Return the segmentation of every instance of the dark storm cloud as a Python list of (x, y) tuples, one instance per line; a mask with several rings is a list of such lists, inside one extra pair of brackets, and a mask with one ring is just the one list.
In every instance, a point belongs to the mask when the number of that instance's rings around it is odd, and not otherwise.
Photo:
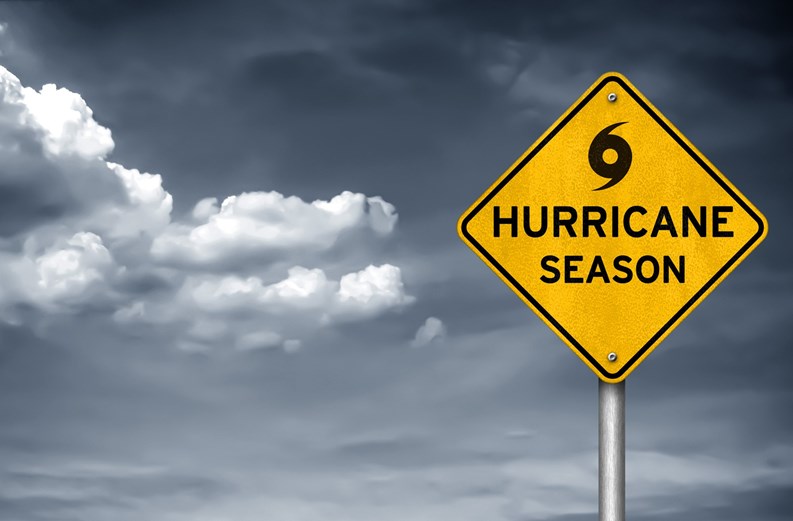
[(42, 194), (39, 189), (18, 186), (4, 187), (0, 201), (0, 235), (7, 237), (12, 237), (39, 224), (53, 221), (68, 214), (67, 207), (62, 201), (52, 200), (53, 191)]
[(790, 487), (762, 487), (736, 492), (726, 497), (720, 497), (715, 494), (702, 494), (687, 499), (688, 507), (677, 509), (669, 505), (667, 501), (663, 500), (657, 502), (656, 513), (650, 514), (640, 514), (634, 517), (639, 520), (654, 521), (678, 520), (705, 521), (716, 521), (726, 519), (766, 519), (770, 521), (781, 521), (787, 518), (793, 507), (793, 501), (790, 496), (793, 491)]
[[(44, 13), (52, 28), (35, 38), (47, 53), (73, 63), (78, 57), (63, 54), (79, 48), (83, 63), (103, 63), (101, 81), (95, 68), (62, 74), (93, 101), (119, 137), (118, 158), (143, 158), (144, 167), (169, 171), (170, 186), (178, 193), (233, 192), (251, 182), (289, 191), (300, 189), (318, 193), (329, 190), (328, 170), (365, 191), (372, 185), (389, 191), (396, 203), (418, 219), (435, 202), (428, 196), (442, 190), (470, 194), (467, 185), (456, 186), (444, 143), (463, 140), (460, 164), (484, 163), (481, 171), (498, 172), (565, 107), (532, 107), (548, 112), (511, 135), (497, 136), (515, 130), (493, 123), (522, 106), (503, 107), (505, 92), (485, 80), (483, 71), (493, 50), (509, 41), (521, 42), (515, 67), (532, 67), (533, 76), (577, 74), (583, 79), (561, 98), (567, 103), (604, 69), (617, 68), (640, 76), (653, 69), (652, 82), (663, 69), (671, 72), (666, 82), (707, 81), (697, 88), (711, 96), (739, 87), (764, 96), (784, 74), (786, 34), (769, 31), (764, 8), (744, 19), (732, 5), (692, 7), (682, 3), (657, 9), (650, 19), (632, 5), (593, 6), (537, 5), (529, 8), (518, 2), (499, 3), (499, 8), (476, 2), (413, 2), (372, 7), (354, 1), (331, 8), (310, 4), (224, 5), (223, 9), (200, 5), (184, 12), (176, 4), (148, 5), (128, 17), (129, 3), (102, 3), (95, 14), (91, 2), (75, 2)], [(407, 190), (397, 182), (405, 169), (422, 172), (423, 191)], [(54, 46), (58, 39), (77, 40), (74, 47)], [(154, 131), (159, 139), (134, 144)], [(170, 36), (173, 25), (181, 27), (177, 40)], [(151, 109), (159, 104), (168, 104), (168, 112)], [(655, 99), (665, 108), (670, 107), (665, 98)], [(154, 152), (162, 162), (147, 159)]]
[[(771, 521), (783, 521), (788, 519), (789, 513), (793, 508), (793, 503), (790, 498), (792, 490), (788, 487), (773, 487), (748, 490), (733, 493), (728, 497), (720, 497), (708, 494), (704, 494), (691, 498), (686, 498), (686, 503), (691, 502), (691, 506), (681, 507), (679, 503), (671, 504), (665, 499), (660, 501), (654, 507), (652, 513), (639, 513), (630, 515), (631, 519), (639, 521), (720, 521), (726, 519), (761, 519)], [(594, 513), (545, 517), (544, 521), (584, 521), (592, 519)]]
[[(465, 114), (486, 104), (484, 86), (459, 46), (461, 35), (434, 34), (443, 27), (423, 21), (420, 15), (403, 20), (408, 27), (397, 26), (385, 16), (400, 9), (367, 10), (382, 18), (353, 23), (345, 19), (346, 9), (296, 8), (224, 6), (221, 15), (205, 5), (184, 12), (168, 8), (145, 10), (133, 17), (111, 16), (106, 4), (93, 16), (82, 15), (92, 4), (76, 3), (45, 11), (38, 22), (50, 24), (49, 31), (26, 34), (45, 55), (70, 61), (80, 55), (86, 70), (63, 68), (64, 83), (83, 93), (119, 137), (115, 157), (125, 163), (129, 146), (134, 146), (134, 157), (150, 170), (167, 170), (173, 190), (188, 194), (201, 190), (203, 195), (216, 186), (227, 192), (262, 181), (262, 166), (267, 168), (273, 188), (315, 185), (311, 192), (328, 190), (320, 172), (331, 168), (334, 176), (342, 175), (364, 188), (376, 184), (366, 179), (373, 174), (385, 183), (397, 173), (399, 164), (419, 154), (433, 154), (435, 137), (448, 131), (448, 126), (473, 121)], [(158, 138), (135, 147), (135, 141), (154, 132)], [(173, 24), (183, 27), (178, 40), (171, 38)], [(147, 160), (152, 148), (164, 163)], [(425, 95), (433, 96), (432, 103), (416, 103)], [(159, 104), (168, 104), (169, 111), (151, 110)], [(100, 70), (87, 66), (87, 62), (103, 64)], [(201, 35), (193, 34), (197, 27), (207, 27)], [(332, 116), (316, 110), (334, 108)], [(57, 38), (64, 38), (71, 46), (60, 45)], [(234, 26), (235, 35), (228, 34), (227, 25)], [(129, 56), (128, 60), (114, 60), (117, 55)], [(352, 3), (352, 13), (361, 10)]]
[(288, 112), (298, 109), (315, 113), (322, 110), (347, 111), (351, 109), (363, 109), (375, 103), (378, 97), (375, 89), (382, 90), (377, 84), (330, 54), (315, 51), (301, 50), (299, 51), (269, 53), (251, 58), (244, 64), (243, 80), (247, 83), (242, 87), (248, 89), (255, 88), (264, 90), (266, 95), (259, 91), (259, 95)]
[[(41, 142), (30, 128), (21, 129), (11, 122), (20, 117), (19, 110), (10, 110), (4, 105), (0, 120), (0, 139), (4, 146), (0, 153), (0, 236), (11, 237), (37, 226), (81, 213), (95, 202), (82, 196), (87, 192), (94, 194), (97, 200), (121, 200), (122, 194), (118, 186), (105, 176), (97, 175), (99, 165), (81, 163), (79, 158), (72, 158), (64, 164), (56, 164), (45, 159)], [(68, 170), (71, 174), (63, 175)]]
[(118, 476), (100, 472), (93, 476), (63, 474), (55, 475), (34, 471), (6, 472), (3, 478), (26, 491), (18, 495), (11, 493), (0, 493), (0, 515), (10, 519), (20, 518), (38, 520), (53, 520), (84, 519), (85, 515), (110, 515), (118, 519), (127, 519), (146, 514), (147, 505), (156, 504), (161, 501), (172, 501), (186, 505), (216, 500), (225, 494), (227, 487), (212, 479), (153, 472), (141, 475)]

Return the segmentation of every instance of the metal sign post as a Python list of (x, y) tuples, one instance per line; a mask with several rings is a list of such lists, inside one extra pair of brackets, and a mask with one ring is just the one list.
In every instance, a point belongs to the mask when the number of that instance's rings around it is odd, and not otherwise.
[(599, 521), (625, 521), (625, 380), (615, 384), (599, 381)]

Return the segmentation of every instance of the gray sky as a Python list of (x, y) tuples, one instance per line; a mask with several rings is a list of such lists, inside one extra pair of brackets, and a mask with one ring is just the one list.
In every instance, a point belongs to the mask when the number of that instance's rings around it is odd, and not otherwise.
[(627, 384), (628, 512), (636, 520), (777, 521), (793, 517), (793, 356), (790, 349), (793, 289), (789, 241), (793, 123), (790, 20), (778, 3), (665, 2), (653, 10), (635, 3), (418, 1), (128, 2), (105, 0), (0, 3), (0, 188), (0, 518), (4, 521), (221, 521), (434, 520), (576, 521), (594, 518), (597, 506), (597, 378), (459, 241), (454, 227), (459, 214), (604, 71), (622, 72), (764, 213), (770, 225), (767, 239), (631, 376)]

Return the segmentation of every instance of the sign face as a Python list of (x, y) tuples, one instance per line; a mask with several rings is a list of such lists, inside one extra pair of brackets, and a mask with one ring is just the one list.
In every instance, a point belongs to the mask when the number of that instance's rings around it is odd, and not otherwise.
[(755, 207), (656, 109), (622, 75), (611, 73), (604, 75), (461, 216), (457, 229), (464, 242), (553, 329), (603, 381), (621, 382), (765, 237), (768, 224)]

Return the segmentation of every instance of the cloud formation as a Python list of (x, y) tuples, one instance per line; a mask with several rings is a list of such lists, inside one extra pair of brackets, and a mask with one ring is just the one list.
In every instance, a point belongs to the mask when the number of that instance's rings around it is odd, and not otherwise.
[(242, 277), (238, 275), (188, 275), (176, 293), (164, 299), (143, 299), (134, 301), (116, 312), (115, 317), (119, 322), (129, 324), (169, 324), (181, 328), (179, 346), (190, 351), (206, 351), (216, 344), (231, 345), (240, 350), (247, 350), (280, 347), (289, 353), (300, 348), (302, 335), (333, 324), (371, 318), (392, 309), (399, 309), (413, 302), (413, 298), (405, 293), (399, 268), (388, 263), (381, 266), (371, 265), (359, 271), (343, 275), (338, 281), (329, 279), (321, 268), (290, 267), (287, 278), (268, 284), (258, 276)]
[(330, 249), (345, 231), (369, 228), (381, 236), (389, 235), (394, 229), (397, 218), (394, 206), (379, 197), (367, 197), (363, 194), (346, 191), (327, 201), (319, 200), (308, 203), (295, 196), (286, 197), (279, 193), (272, 192), (249, 192), (226, 198), (219, 207), (215, 198), (203, 199), (196, 204), (192, 212), (195, 223), (174, 223), (161, 235), (156, 238), (152, 246), (152, 255), (157, 261), (179, 265), (210, 267), (221, 266), (239, 258), (293, 251), (320, 251)]
[[(342, 322), (363, 320), (410, 304), (414, 300), (405, 292), (400, 269), (392, 264), (357, 266), (340, 251), (335, 267), (348, 270), (335, 281), (327, 275), (318, 254), (339, 246), (341, 240), (358, 241), (389, 237), (397, 223), (396, 208), (380, 197), (345, 191), (327, 200), (306, 201), (276, 192), (248, 192), (228, 197), (219, 204), (215, 197), (198, 201), (184, 220), (173, 215), (173, 197), (164, 189), (162, 177), (106, 160), (115, 147), (111, 132), (95, 120), (92, 111), (79, 94), (49, 84), (38, 91), (24, 86), (7, 69), (0, 67), (0, 185), (5, 193), (14, 194), (17, 205), (33, 209), (16, 213), (3, 230), (0, 273), (9, 282), (0, 292), (0, 320), (20, 324), (22, 309), (51, 314), (70, 314), (98, 308), (122, 324), (145, 324), (163, 327), (182, 348), (208, 350), (218, 343), (246, 350), (279, 346), (290, 352), (300, 348), (303, 335)], [(298, 256), (304, 265), (282, 266)], [(272, 281), (274, 271), (284, 275)]]
[(423, 347), (434, 342), (438, 342), (444, 339), (446, 335), (446, 328), (443, 322), (439, 319), (435, 317), (428, 317), (423, 324), (419, 327), (411, 344), (414, 347)]

